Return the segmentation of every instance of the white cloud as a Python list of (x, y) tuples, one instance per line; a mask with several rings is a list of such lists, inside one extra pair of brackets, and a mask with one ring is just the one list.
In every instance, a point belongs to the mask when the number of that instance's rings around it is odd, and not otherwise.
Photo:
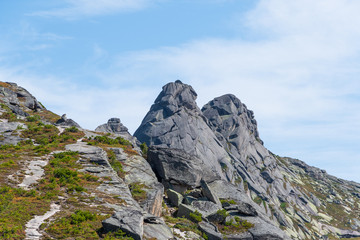
[(99, 15), (112, 14), (117, 12), (138, 10), (146, 7), (153, 1), (149, 0), (66, 0), (66, 6), (59, 8), (51, 10), (41, 11), (30, 14), (34, 16), (51, 17), (60, 17), (70, 19), (77, 19), (81, 17), (88, 16), (95, 16)]
[[(120, 117), (126, 126), (133, 132), (140, 123), (160, 89), (161, 84), (179, 79), (192, 85), (199, 95), (198, 102), (200, 106), (217, 96), (228, 93), (235, 94), (254, 111), (259, 124), (260, 135), (272, 152), (297, 157), (311, 164), (324, 168), (328, 166), (335, 175), (337, 170), (344, 177), (360, 181), (350, 166), (360, 160), (357, 153), (359, 148), (358, 137), (360, 133), (360, 81), (358, 81), (360, 60), (358, 39), (360, 35), (359, 1), (341, 0), (297, 1), (263, 0), (250, 12), (238, 20), (239, 28), (243, 27), (244, 21), (255, 39), (245, 40), (240, 36), (231, 40), (227, 39), (202, 39), (177, 46), (142, 51), (116, 57), (112, 64), (108, 68), (90, 67), (104, 61), (113, 60), (113, 56), (95, 44), (93, 59), (86, 63), (90, 73), (94, 74), (109, 87), (95, 89), (94, 87), (79, 86), (56, 78), (44, 79), (36, 75), (28, 80), (15, 73), (8, 78), (17, 80), (45, 102), (49, 108), (60, 114), (65, 113), (85, 127), (93, 128), (112, 117)], [(129, 8), (129, 2), (117, 1), (119, 5), (112, 1), (107, 2), (112, 9), (103, 6), (96, 10), (95, 3), (79, 0), (79, 4), (70, 1), (71, 7), (51, 12), (47, 15), (70, 17), (108, 13)], [(336, 170), (331, 163), (341, 161), (341, 165)], [(349, 170), (348, 176), (342, 174)], [(127, 86), (130, 80), (132, 87)]]
[[(103, 78), (124, 81), (130, 79), (137, 81), (150, 82), (156, 79), (171, 81), (179, 78), (192, 85), (199, 95), (198, 101), (200, 106), (220, 94), (234, 93), (254, 111), (260, 127), (260, 134), (272, 151), (287, 155), (302, 153), (294, 157), (303, 157), (308, 163), (325, 168), (325, 160), (329, 163), (337, 161), (343, 162), (338, 170), (343, 172), (360, 159), (356, 153), (359, 148), (358, 137), (360, 133), (358, 110), (360, 106), (360, 83), (358, 79), (360, 72), (358, 67), (360, 60), (358, 39), (360, 35), (360, 17), (357, 13), (360, 9), (360, 2), (339, 0), (297, 1), (263, 0), (254, 9), (241, 19), (251, 30), (256, 41), (245, 41), (240, 38), (231, 40), (221, 39), (206, 39), (194, 41), (183, 45), (133, 53), (126, 56), (121, 56)], [(343, 154), (330, 155), (333, 147)], [(354, 174), (349, 173), (348, 178), (353, 178)], [(321, 157), (324, 161), (320, 162)]]

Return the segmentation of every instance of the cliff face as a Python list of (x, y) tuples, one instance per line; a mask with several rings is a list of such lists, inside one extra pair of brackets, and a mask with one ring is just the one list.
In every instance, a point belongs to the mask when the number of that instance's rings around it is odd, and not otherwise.
[(0, 83), (0, 239), (191, 239), (332, 239), (360, 237), (360, 184), (343, 180), (327, 174), (324, 170), (309, 166), (300, 160), (274, 155), (263, 146), (253, 113), (233, 95), (226, 95), (213, 99), (200, 110), (196, 103), (197, 94), (191, 86), (176, 81), (165, 85), (133, 138), (118, 118), (113, 118), (93, 131), (80, 128), (74, 121), (57, 115), (46, 109), (29, 92), (13, 83)]
[[(357, 184), (335, 178), (316, 168), (308, 166), (302, 162), (291, 158), (282, 158), (271, 153), (264, 147), (259, 135), (253, 112), (246, 107), (242, 102), (233, 95), (229, 94), (214, 99), (207, 104), (199, 111), (196, 105), (196, 92), (189, 86), (178, 81), (166, 85), (134, 135), (142, 142), (146, 142), (151, 147), (148, 159), (159, 179), (169, 188), (185, 192), (177, 185), (183, 185), (188, 191), (198, 185), (176, 181), (189, 175), (182, 176), (182, 172), (196, 171), (195, 175), (208, 175), (207, 169), (209, 165), (214, 169), (222, 168), (218, 175), (224, 177), (205, 179), (220, 199), (235, 199), (239, 202), (248, 203), (258, 211), (258, 219), (266, 221), (270, 220), (270, 224), (280, 228), (290, 237), (296, 239), (317, 239), (327, 236), (341, 237), (360, 236), (356, 214), (350, 213), (348, 208), (358, 212)], [(341, 190), (336, 191), (338, 199), (334, 201), (331, 192), (341, 182)], [(177, 162), (187, 163), (188, 168), (176, 168)], [(211, 147), (204, 149), (203, 144)], [(214, 158), (218, 161), (207, 161)], [(230, 195), (236, 189), (237, 193)], [(352, 199), (348, 203), (347, 198)], [(240, 214), (245, 219), (247, 218)]]
[[(146, 116), (134, 135), (139, 141), (144, 142), (149, 146), (156, 148), (156, 155), (167, 155), (171, 154), (175, 156), (182, 155), (189, 159), (188, 155), (177, 153), (172, 154), (169, 150), (183, 151), (193, 158), (184, 165), (184, 159), (171, 158), (173, 161), (171, 165), (179, 166), (179, 175), (174, 175), (168, 176), (167, 171), (170, 169), (164, 165), (164, 182), (169, 183), (172, 179), (172, 185), (182, 185), (178, 182), (184, 182), (183, 180), (190, 176), (195, 181), (190, 185), (195, 187), (200, 186), (200, 180), (213, 181), (217, 179), (228, 179), (233, 177), (226, 174), (222, 169), (227, 168), (231, 168), (230, 158), (213, 132), (209, 127), (206, 119), (198, 107), (195, 102), (197, 95), (191, 86), (176, 81), (176, 82), (165, 85)], [(190, 173), (186, 176), (181, 176), (182, 172)], [(156, 161), (151, 158), (150, 161)], [(151, 152), (155, 154), (155, 150)]]

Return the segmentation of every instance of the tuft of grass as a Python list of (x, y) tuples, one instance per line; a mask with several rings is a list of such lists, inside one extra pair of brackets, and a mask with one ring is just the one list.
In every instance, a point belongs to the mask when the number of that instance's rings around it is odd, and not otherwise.
[(233, 205), (237, 204), (235, 200), (231, 199), (220, 199), (220, 203), (221, 201), (222, 205), (227, 204)]
[(262, 199), (258, 196), (256, 196), (253, 200), (256, 204), (260, 205), (262, 203)]
[(143, 189), (148, 187), (142, 183), (138, 182), (134, 182), (136, 183), (131, 183), (129, 186), (129, 188), (133, 197), (136, 201), (142, 201), (146, 199), (146, 191)]
[(194, 213), (190, 213), (189, 216), (190, 216), (190, 220), (196, 223), (198, 223), (202, 221), (202, 214), (196, 210)]
[(229, 234), (245, 232), (249, 229), (253, 227), (255, 225), (245, 220), (241, 219), (241, 218), (236, 216), (235, 218), (230, 220), (230, 221), (225, 222), (225, 224), (224, 225), (220, 224), (217, 224), (219, 231), (224, 234)]
[(122, 164), (118, 159), (117, 161), (116, 156), (114, 152), (110, 150), (108, 150), (107, 153), (110, 165), (111, 165), (114, 170), (118, 175), (120, 177), (124, 179), (125, 175), (125, 170), (124, 172)]
[(140, 147), (140, 148), (142, 152), (143, 157), (146, 158), (147, 158), (148, 147), (146, 143), (145, 142), (141, 144)]
[(89, 212), (91, 211), (76, 210), (73, 214), (65, 216), (55, 221), (45, 230), (52, 238), (59, 239), (77, 239), (81, 240), (90, 239), (99, 239), (98, 231), (100, 230), (101, 226), (101, 221), (105, 219), (108, 216), (104, 216), (94, 213)]
[(133, 238), (124, 232), (120, 229), (115, 232), (111, 232), (107, 234), (104, 235), (104, 240), (119, 240), (117, 239), (126, 240), (134, 240)]

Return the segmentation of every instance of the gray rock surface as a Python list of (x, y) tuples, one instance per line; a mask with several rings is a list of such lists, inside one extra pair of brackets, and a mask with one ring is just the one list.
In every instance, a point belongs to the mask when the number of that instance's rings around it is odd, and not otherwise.
[(198, 224), (200, 229), (208, 236), (208, 240), (222, 240), (222, 234), (220, 233), (215, 225), (204, 221), (203, 221)]
[(34, 96), (33, 96), (25, 89), (19, 86), (15, 83), (11, 83), (7, 82), (7, 87), (0, 87), (0, 97), (6, 106), (10, 108), (15, 114), (22, 116), (28, 116), (29, 114), (24, 111), (25, 107), (27, 110), (36, 111), (43, 110), (44, 108), (37, 100)]
[(189, 154), (182, 150), (156, 147), (151, 147), (148, 151), (148, 160), (155, 173), (156, 173), (159, 179), (168, 187), (176, 185), (185, 187), (185, 191), (187, 187), (193, 188), (199, 186), (200, 186), (200, 181), (204, 173), (203, 172), (201, 167), (203, 162), (197, 157), (193, 155)]
[(139, 211), (137, 209), (125, 208), (124, 210), (117, 212), (116, 212), (109, 218), (103, 221), (102, 224), (105, 232), (113, 232), (119, 230), (119, 229), (128, 234), (135, 240), (142, 240), (144, 231), (143, 230), (143, 220), (144, 222), (143, 214)]
[(242, 219), (246, 220), (254, 224), (254, 227), (249, 229), (249, 231), (252, 235), (254, 240), (286, 240), (290, 239), (283, 231), (271, 224), (257, 217), (242, 217)]
[(110, 118), (106, 124), (103, 124), (99, 126), (95, 129), (95, 131), (100, 132), (114, 133), (123, 134), (129, 134), (128, 129), (128, 128), (123, 125), (120, 120), (120, 118)]
[(207, 198), (212, 202), (218, 205), (219, 206), (221, 206), (221, 204), (220, 200), (217, 195), (213, 192), (210, 186), (203, 180), (200, 181), (203, 195)]
[(174, 239), (174, 235), (172, 233), (171, 229), (166, 225), (164, 221), (160, 218), (149, 216), (144, 216), (144, 223), (143, 227), (144, 231), (144, 235), (145, 239), (150, 239), (165, 240)]
[[(199, 181), (202, 177), (207, 182), (217, 179), (226, 179), (226, 175), (223, 171), (221, 166), (231, 169), (230, 158), (208, 125), (206, 120), (195, 102), (197, 95), (191, 86), (184, 84), (178, 81), (167, 84), (163, 88), (163, 90), (156, 99), (150, 110), (143, 120), (140, 126), (134, 134), (141, 142), (145, 142), (149, 146), (154, 146), (160, 148), (175, 149), (179, 149), (193, 157), (192, 162), (193, 166), (201, 166), (200, 179), (198, 179), (198, 174), (191, 174), (193, 185), (199, 186)], [(186, 165), (184, 169), (189, 169)]]
[(163, 185), (160, 183), (158, 181), (148, 162), (141, 156), (135, 155), (130, 156), (124, 152), (124, 150), (120, 148), (110, 148), (115, 154), (117, 161), (120, 161), (123, 166), (123, 170), (125, 171), (125, 183), (128, 185), (135, 183), (145, 184), (143, 185), (147, 186), (142, 190), (146, 191), (147, 195), (145, 200), (140, 202), (140, 206), (146, 211), (156, 216), (160, 216), (162, 211), (162, 204), (164, 189)]
[(171, 189), (168, 189), (167, 191), (167, 195), (169, 200), (171, 204), (172, 205), (176, 207), (180, 207), (179, 206), (182, 202), (184, 198), (181, 194)]
[(66, 114), (63, 114), (60, 119), (56, 122), (56, 125), (61, 126), (74, 127), (81, 128), (80, 125), (73, 120), (72, 119), (68, 119), (66, 116)]

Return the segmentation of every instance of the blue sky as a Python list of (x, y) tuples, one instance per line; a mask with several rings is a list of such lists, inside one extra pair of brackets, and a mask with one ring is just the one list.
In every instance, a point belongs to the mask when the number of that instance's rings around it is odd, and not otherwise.
[(360, 61), (360, 2), (355, 0), (257, 0), (54, 0), (0, 1), (0, 81), (16, 82), (29, 90), (49, 109), (59, 114), (65, 113), (85, 128), (93, 129), (111, 117), (119, 117), (131, 132), (135, 131), (164, 84), (177, 79), (192, 85), (199, 95), (197, 102), (200, 107), (215, 97), (228, 93), (234, 94), (254, 112), (259, 126), (260, 135), (269, 149), (276, 154), (298, 158), (323, 169), (336, 176), (360, 182), (360, 138), (360, 82), (358, 78)]

